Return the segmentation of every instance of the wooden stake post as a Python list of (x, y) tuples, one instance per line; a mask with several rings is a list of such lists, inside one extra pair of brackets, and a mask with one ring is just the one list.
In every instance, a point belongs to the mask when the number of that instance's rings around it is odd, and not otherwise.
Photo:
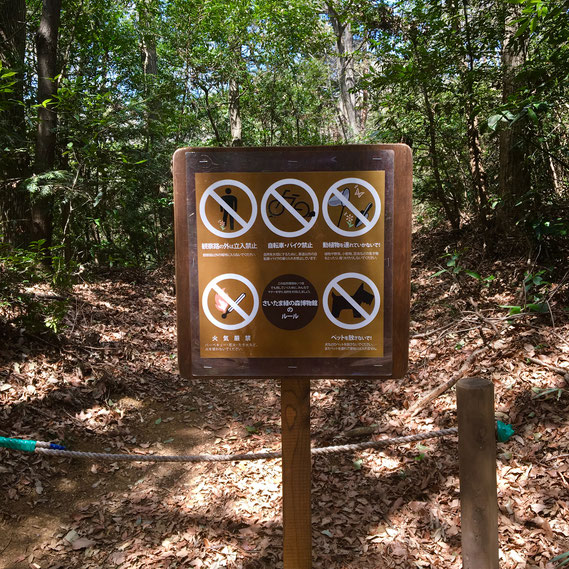
[(462, 552), (464, 569), (498, 569), (499, 563), (497, 495), (496, 472), (496, 445), (493, 382), (482, 378), (464, 378), (457, 383), (457, 403), (459, 438), (460, 492), (461, 502)]
[(310, 437), (310, 379), (291, 378), (281, 381), (282, 454), (283, 514), (284, 536), (284, 569), (308, 569), (312, 568), (311, 557), (312, 542), (311, 537), (311, 460)]

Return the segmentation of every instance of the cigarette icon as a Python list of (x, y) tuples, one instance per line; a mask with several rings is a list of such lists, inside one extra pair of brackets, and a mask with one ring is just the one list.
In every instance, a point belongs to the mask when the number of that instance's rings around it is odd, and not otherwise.
[[(229, 306), (225, 312), (220, 316), (225, 319), (229, 313), (233, 311), (234, 310), (233, 306)], [(237, 304), (237, 305), (245, 298), (246, 294), (247, 293), (243, 293), (235, 300), (235, 304)]]

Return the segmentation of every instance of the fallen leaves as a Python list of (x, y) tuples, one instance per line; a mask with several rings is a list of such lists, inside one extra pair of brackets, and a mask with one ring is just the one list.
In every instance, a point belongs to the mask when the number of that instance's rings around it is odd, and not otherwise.
[[(249, 452), (280, 447), (279, 382), (241, 379), (185, 381), (176, 376), (174, 298), (168, 294), (172, 275), (158, 275), (136, 284), (114, 279), (75, 286), (76, 307), (68, 334), (59, 346), (14, 338), (0, 353), (7, 365), (0, 367), (0, 434), (66, 442), (72, 449), (146, 453)], [(475, 370), (494, 379), (499, 419), (514, 425), (517, 437), (498, 446), (501, 564), (505, 569), (543, 569), (554, 556), (569, 549), (569, 427), (566, 420), (569, 403), (562, 373), (569, 369), (569, 351), (556, 335), (568, 336), (567, 316), (556, 316), (557, 329), (519, 321), (470, 360), (483, 341), (477, 329), (462, 331), (479, 318), (489, 339), (495, 330), (488, 322), (493, 305), (512, 303), (505, 288), (498, 303), (484, 290), (475, 315), (460, 312), (469, 308), (468, 300), (429, 276), (433, 261), (418, 254), (414, 268), (413, 323), (409, 374), (402, 380), (313, 380), (311, 425), (314, 447), (373, 437), (377, 439), (455, 426), (454, 391), (446, 391), (411, 418), (409, 406), (462, 369), (468, 374)], [(29, 566), (92, 569), (103, 567), (159, 569), (170, 567), (252, 569), (282, 566), (281, 470), (280, 461), (184, 465), (84, 463), (2, 452), (0, 486), (8, 506), (0, 506), (0, 523), (9, 524), (15, 536), (2, 557)], [(456, 438), (424, 444), (322, 457), (313, 460), (313, 566), (340, 569), (431, 567), (460, 568), (460, 514)], [(36, 535), (32, 524), (47, 526), (48, 533)], [(544, 390), (557, 389), (532, 399), (533, 388)]]

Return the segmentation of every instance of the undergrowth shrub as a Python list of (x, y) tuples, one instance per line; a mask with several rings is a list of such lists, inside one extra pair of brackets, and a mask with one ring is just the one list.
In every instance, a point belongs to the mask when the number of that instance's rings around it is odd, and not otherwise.
[[(63, 258), (60, 246), (45, 248), (43, 240), (32, 242), (27, 248), (14, 247), (4, 242), (0, 235), (0, 323), (5, 326), (14, 324), (31, 332), (48, 332), (59, 333), (63, 325), (63, 320), (67, 312), (69, 301), (66, 295), (73, 281), (74, 265)], [(41, 283), (48, 284), (50, 291), (42, 294), (34, 287)]]

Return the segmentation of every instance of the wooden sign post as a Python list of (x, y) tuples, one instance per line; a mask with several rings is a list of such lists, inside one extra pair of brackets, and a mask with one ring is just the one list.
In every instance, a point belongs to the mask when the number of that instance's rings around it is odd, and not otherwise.
[(286, 569), (303, 569), (311, 567), (310, 492), (310, 378), (379, 378), (402, 377), (407, 369), (409, 317), (412, 165), (410, 148), (399, 144), (285, 148), (187, 148), (178, 150), (173, 158), (176, 254), (178, 360), (181, 377), (192, 378), (216, 377), (281, 378), (284, 517), (284, 560)]
[(284, 561), (285, 569), (311, 569), (311, 458), (310, 435), (310, 379), (286, 379), (281, 382), (281, 399), (283, 498)]

